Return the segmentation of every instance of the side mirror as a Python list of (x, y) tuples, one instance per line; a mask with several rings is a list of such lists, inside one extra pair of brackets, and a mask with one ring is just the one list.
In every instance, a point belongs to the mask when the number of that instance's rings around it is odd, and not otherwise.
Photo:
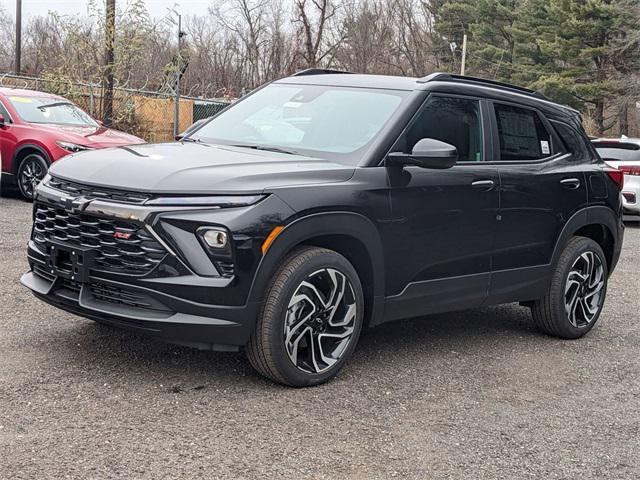
[(0, 128), (4, 128), (5, 126), (5, 118), (1, 113), (0, 115)]
[(401, 165), (415, 165), (423, 168), (442, 169), (450, 168), (455, 164), (458, 159), (458, 155), (456, 147), (444, 142), (435, 139), (425, 138), (418, 141), (414, 146), (410, 154), (395, 152), (390, 153), (387, 158), (392, 164)]

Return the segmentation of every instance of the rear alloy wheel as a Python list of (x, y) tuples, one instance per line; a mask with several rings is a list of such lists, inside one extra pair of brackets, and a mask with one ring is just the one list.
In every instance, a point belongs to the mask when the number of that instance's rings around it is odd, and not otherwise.
[(361, 284), (353, 266), (343, 257), (335, 252), (322, 248), (306, 247), (295, 252), (286, 260), (270, 285), (263, 309), (247, 349), (248, 358), (256, 370), (274, 381), (292, 386), (306, 386), (320, 384), (330, 379), (337, 373), (353, 352), (361, 330), (364, 304)]
[(600, 307), (605, 283), (604, 272), (604, 267), (601, 259), (593, 251), (588, 251), (581, 254), (574, 262), (567, 278), (565, 289), (565, 310), (572, 325), (577, 328), (587, 327), (595, 319)]
[(34, 197), (36, 187), (45, 176), (48, 169), (48, 165), (45, 159), (40, 154), (30, 154), (22, 160), (18, 169), (18, 185), (20, 193), (24, 199), (31, 201)]
[(595, 324), (603, 307), (606, 294), (608, 274), (606, 259), (600, 246), (591, 239), (583, 237), (574, 237), (569, 242), (562, 253), (555, 268), (547, 296), (533, 303), (532, 310), (533, 319), (538, 328), (546, 333), (563, 338), (578, 338), (586, 334)]

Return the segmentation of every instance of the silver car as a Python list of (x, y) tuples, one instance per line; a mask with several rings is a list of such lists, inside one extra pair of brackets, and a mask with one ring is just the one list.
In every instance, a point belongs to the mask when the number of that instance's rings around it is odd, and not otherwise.
[(593, 143), (603, 160), (611, 166), (620, 170), (624, 173), (624, 186), (622, 191), (623, 199), (623, 205), (625, 213), (635, 215), (640, 215), (640, 138), (630, 138), (623, 136), (616, 139), (600, 138), (602, 139), (593, 139)]

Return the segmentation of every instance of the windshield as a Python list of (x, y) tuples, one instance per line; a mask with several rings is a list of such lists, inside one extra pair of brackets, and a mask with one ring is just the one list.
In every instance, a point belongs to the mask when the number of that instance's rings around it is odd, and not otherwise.
[(79, 126), (97, 126), (97, 123), (86, 113), (78, 107), (66, 101), (59, 101), (54, 98), (48, 97), (30, 97), (10, 96), (9, 100), (22, 120), (30, 123), (57, 124)]
[(223, 144), (275, 149), (286, 152), (319, 157), (355, 164), (359, 159), (358, 152), (368, 146), (397, 109), (407, 92), (401, 91), (308, 85), (271, 84), (224, 111), (190, 135), (191, 139)]

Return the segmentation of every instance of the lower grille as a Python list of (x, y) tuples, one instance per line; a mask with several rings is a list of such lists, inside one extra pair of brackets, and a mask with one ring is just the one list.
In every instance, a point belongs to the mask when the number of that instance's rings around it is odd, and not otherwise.
[(106, 284), (102, 283), (91, 283), (89, 286), (91, 295), (100, 301), (125, 305), (137, 308), (152, 308), (152, 303), (148, 297)]
[(85, 214), (76, 214), (61, 208), (42, 203), (36, 203), (33, 240), (46, 251), (47, 242), (58, 241), (68, 245), (95, 250), (94, 269), (123, 274), (143, 275), (148, 273), (163, 260), (167, 252), (140, 224), (111, 219)]
[(45, 267), (35, 264), (33, 267), (33, 271), (39, 276), (44, 279), (52, 283), (55, 279), (55, 275), (53, 274)]
[[(88, 288), (89, 293), (96, 301), (159, 312), (167, 312), (171, 311), (167, 307), (151, 297), (147, 295), (117, 287), (101, 282), (93, 281), (85, 284), (85, 288)], [(54, 292), (63, 297), (78, 302), (82, 287), (82, 284), (68, 279), (58, 279)], [(34, 274), (46, 280), (52, 282), (57, 278), (49, 272), (46, 268), (35, 263), (32, 267)]]

